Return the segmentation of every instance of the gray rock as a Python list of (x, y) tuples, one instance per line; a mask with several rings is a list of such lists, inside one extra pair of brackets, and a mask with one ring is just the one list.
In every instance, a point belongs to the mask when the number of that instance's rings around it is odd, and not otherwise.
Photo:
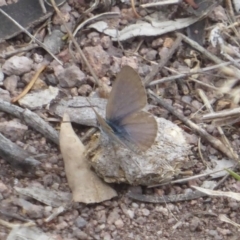
[(9, 59), (3, 64), (2, 69), (3, 73), (7, 74), (8, 75), (21, 75), (25, 73), (30, 71), (32, 67), (33, 63), (33, 60), (24, 56), (18, 57), (20, 56), (14, 56)]
[(81, 228), (85, 227), (87, 223), (87, 221), (83, 218), (80, 216), (75, 220), (75, 223), (76, 227)]
[(77, 66), (70, 66), (62, 71), (57, 77), (59, 81), (60, 86), (64, 88), (70, 88), (82, 85), (84, 82), (85, 84), (86, 76)]
[(19, 76), (13, 75), (12, 75), (8, 77), (4, 80), (3, 84), (6, 89), (11, 93), (14, 93), (16, 90), (19, 79), (20, 79)]
[(58, 30), (53, 30), (51, 34), (47, 35), (44, 39), (44, 43), (50, 51), (54, 54), (56, 54), (60, 52), (60, 50), (64, 43), (62, 40), (62, 38), (64, 34), (63, 32), (62, 34), (62, 32)]

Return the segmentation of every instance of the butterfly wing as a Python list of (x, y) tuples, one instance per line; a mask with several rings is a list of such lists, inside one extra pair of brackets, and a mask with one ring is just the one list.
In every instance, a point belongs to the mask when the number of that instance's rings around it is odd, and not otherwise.
[(131, 114), (131, 115), (128, 116), (121, 121), (120, 127), (122, 127), (126, 133), (121, 139), (125, 146), (134, 151), (134, 152), (145, 151), (152, 146), (156, 138), (158, 129), (158, 126), (154, 116), (149, 113), (142, 111)]
[(112, 90), (109, 97), (106, 109), (106, 119), (110, 121), (118, 121), (133, 113), (142, 109), (147, 103), (147, 98), (146, 94), (145, 89), (140, 78), (138, 74), (134, 69), (129, 66), (124, 66), (121, 70), (117, 75), (116, 80), (113, 85)]

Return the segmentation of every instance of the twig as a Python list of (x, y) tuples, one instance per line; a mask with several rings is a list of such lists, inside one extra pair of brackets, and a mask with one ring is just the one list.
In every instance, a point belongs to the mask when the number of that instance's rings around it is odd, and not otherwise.
[(150, 74), (146, 77), (144, 83), (146, 87), (153, 79), (158, 72), (162, 70), (162, 69), (171, 58), (175, 52), (178, 48), (182, 41), (182, 37), (181, 36), (177, 36), (177, 38), (171, 48), (168, 52), (168, 55), (162, 59), (158, 65), (154, 66)]
[(195, 132), (196, 132), (203, 138), (211, 144), (212, 146), (220, 151), (228, 157), (232, 159), (235, 159), (235, 157), (232, 153), (228, 151), (228, 149), (221, 141), (216, 138), (212, 136), (204, 129), (203, 129), (197, 125), (177, 111), (171, 106), (168, 104), (162, 99), (156, 95), (150, 90), (148, 90), (148, 92), (151, 98), (156, 101), (162, 106), (170, 112), (185, 124), (189, 127)]
[(20, 94), (12, 99), (11, 102), (14, 103), (16, 102), (27, 94), (31, 89), (35, 83), (41, 73), (46, 67), (45, 65), (41, 66), (40, 68), (35, 74), (29, 83)]
[[(225, 171), (227, 175), (226, 169), (222, 169), (223, 170), (212, 171), (212, 172), (200, 174), (192, 176), (187, 178), (179, 179), (167, 182), (166, 182), (159, 184), (149, 186), (146, 188), (151, 188), (161, 186), (172, 184), (179, 183), (185, 183), (189, 181), (191, 181), (195, 179), (206, 177), (219, 172)], [(228, 168), (227, 169), (234, 169), (236, 165), (234, 165)]]
[(131, 0), (131, 6), (134, 14), (136, 18), (141, 18), (141, 17), (137, 12), (135, 6), (135, 1), (133, 0)]
[[(238, 156), (233, 150), (230, 143), (226, 137), (224, 133), (224, 132), (220, 126), (218, 126), (217, 129), (222, 139), (222, 142), (227, 145), (225, 146), (228, 147), (232, 154), (235, 158), (233, 158), (237, 161), (238, 160)], [(214, 111), (206, 95), (203, 90), (199, 89), (198, 88), (197, 92), (203, 101), (204, 104), (208, 110), (208, 111), (213, 113)]]
[(58, 132), (47, 123), (35, 113), (27, 109), (24, 109), (7, 102), (0, 99), (0, 111), (2, 111), (10, 114), (20, 119), (24, 120), (27, 125), (44, 135), (46, 138), (52, 141), (56, 144), (57, 144), (58, 146), (59, 142)]
[[(216, 91), (219, 90), (219, 89), (215, 87), (208, 84), (204, 83), (203, 82), (191, 77), (192, 76), (189, 76), (189, 80), (193, 81), (199, 84), (200, 85), (201, 85)], [(165, 69), (167, 69), (169, 71), (176, 73), (178, 73), (176, 70), (165, 67)]]
[(32, 169), (32, 167), (36, 167), (36, 166), (40, 165), (40, 162), (30, 156), (30, 154), (8, 139), (6, 138), (0, 133), (0, 156), (10, 164), (15, 167), (26, 171), (27, 170)]
[(167, 0), (165, 1), (156, 2), (152, 3), (143, 4), (139, 5), (143, 8), (153, 7), (160, 6), (175, 4), (178, 4), (183, 1), (179, 0)]
[(218, 112), (214, 112), (203, 115), (202, 119), (205, 121), (210, 120), (214, 120), (218, 118), (232, 117), (236, 116), (235, 117), (240, 115), (240, 107), (237, 108), (224, 110)]
[(15, 50), (7, 52), (0, 54), (0, 58), (8, 58), (12, 56), (23, 52), (27, 52), (28, 51), (39, 47), (39, 45), (35, 44), (30, 44), (30, 45), (15, 49)]
[[(163, 83), (185, 77), (190, 76), (195, 74), (204, 73), (207, 71), (213, 70), (219, 68), (227, 66), (233, 64), (230, 62), (231, 61), (222, 63), (212, 66), (203, 68), (196, 71), (183, 73), (177, 75), (169, 76), (171, 77), (166, 77), (156, 80), (155, 80), (150, 83), (149, 83), (147, 87), (148, 87)], [(240, 62), (240, 60), (236, 60), (236, 62)]]
[(10, 16), (4, 11), (0, 8), (0, 12), (8, 18), (17, 26), (24, 32), (32, 39), (34, 39), (35, 42), (39, 44), (39, 46), (40, 46), (50, 54), (58, 63), (62, 65), (62, 63), (48, 48), (40, 41), (32, 35), (29, 31), (24, 28), (18, 23)]
[(12, 229), (18, 227), (27, 227), (34, 226), (37, 225), (33, 222), (29, 222), (22, 224), (16, 224), (4, 221), (5, 220), (0, 219), (0, 223), (1, 225)]
[(99, 85), (100, 82), (93, 69), (89, 63), (82, 50), (81, 49), (73, 36), (72, 32), (69, 29), (63, 17), (54, 0), (51, 0), (51, 3), (54, 9), (61, 20), (70, 38), (74, 44), (79, 54), (88, 68), (94, 79), (96, 84)]
[[(225, 61), (223, 61), (219, 58), (209, 52), (204, 48), (196, 42), (192, 40), (186, 36), (180, 33), (176, 33), (177, 36), (182, 36), (183, 40), (195, 49), (204, 55), (204, 56), (217, 64), (223, 63)], [(237, 68), (233, 67), (232, 68), (233, 72), (234, 71), (235, 76), (239, 78), (240, 76), (240, 72)], [(224, 69), (221, 70), (224, 71)]]

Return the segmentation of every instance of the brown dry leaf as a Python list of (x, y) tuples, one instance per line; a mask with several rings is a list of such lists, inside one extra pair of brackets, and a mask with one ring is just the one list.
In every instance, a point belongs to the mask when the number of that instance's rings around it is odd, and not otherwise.
[(78, 202), (82, 202), (87, 204), (100, 202), (111, 199), (117, 195), (116, 191), (109, 186), (105, 183), (90, 169), (90, 165), (87, 161), (85, 157), (85, 147), (82, 143), (78, 137), (74, 132), (70, 123), (70, 119), (68, 115), (64, 113), (63, 118), (63, 123), (61, 124), (60, 135), (60, 148), (64, 161), (66, 174), (69, 186), (71, 188), (73, 197), (73, 201)]

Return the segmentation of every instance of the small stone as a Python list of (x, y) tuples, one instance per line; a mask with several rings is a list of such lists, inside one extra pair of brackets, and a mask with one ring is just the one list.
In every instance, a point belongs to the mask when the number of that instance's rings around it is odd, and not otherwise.
[(146, 223), (146, 219), (143, 217), (138, 217), (135, 222), (139, 224), (140, 225), (144, 225), (142, 224)]
[(105, 76), (110, 67), (111, 61), (109, 54), (105, 51), (103, 49), (101, 45), (96, 45), (98, 46), (90, 47), (85, 47), (84, 50), (83, 50), (86, 57), (90, 64), (93, 68), (98, 77), (102, 77)]
[(163, 58), (168, 55), (169, 51), (170, 50), (166, 47), (162, 47), (159, 52), (159, 53), (160, 58)]
[(106, 232), (104, 232), (103, 237), (102, 235), (103, 240), (111, 240), (112, 239), (110, 234)]
[(14, 142), (18, 140), (22, 140), (25, 134), (28, 129), (29, 128), (18, 121), (19, 120), (13, 119), (15, 120), (0, 122), (0, 132), (4, 134), (4, 136), (5, 136), (10, 139), (10, 140)]
[(120, 217), (118, 211), (118, 209), (114, 208), (110, 213), (107, 219), (107, 223), (110, 224), (111, 224), (117, 221)]
[(89, 239), (87, 234), (84, 232), (78, 229), (77, 229), (73, 231), (73, 235), (78, 239), (83, 240)]
[(0, 193), (6, 192), (8, 189), (6, 185), (2, 182), (0, 180)]
[(11, 93), (15, 93), (19, 79), (20, 79), (19, 77), (15, 75), (12, 75), (8, 77), (4, 80), (3, 84), (6, 89)]
[(49, 86), (49, 88), (47, 89), (36, 92), (30, 93), (26, 95), (22, 98), (19, 100), (19, 104), (22, 106), (27, 108), (33, 110), (41, 108), (46, 105), (50, 103), (52, 100), (56, 98), (59, 92), (59, 88)]
[(157, 38), (159, 39), (155, 39), (152, 43), (152, 47), (154, 48), (158, 48), (163, 45), (163, 41), (164, 42), (162, 38)]
[(76, 66), (70, 66), (62, 71), (57, 77), (59, 81), (60, 86), (64, 88), (70, 88), (77, 87), (83, 84), (86, 79), (86, 75)]
[(124, 225), (123, 221), (121, 220), (123, 219), (119, 219), (114, 222), (115, 225), (118, 229), (123, 227)]
[(190, 225), (189, 227), (190, 231), (194, 232), (197, 231), (198, 228), (200, 223), (199, 218), (195, 217), (191, 220)]
[(202, 105), (203, 104), (196, 100), (193, 100), (191, 104), (193, 104), (191, 105), (195, 107), (194, 111), (195, 110), (197, 110), (201, 109)]
[(87, 84), (84, 84), (78, 88), (78, 92), (80, 96), (85, 96), (89, 95), (92, 91), (92, 87), (91, 86)]
[(133, 208), (139, 208), (139, 205), (137, 203), (133, 202), (132, 205)]
[(64, 40), (63, 42), (62, 38), (64, 34), (65, 33), (63, 33), (59, 30), (56, 30), (52, 31), (52, 33), (48, 35), (44, 38), (44, 42), (43, 42), (52, 53), (55, 54), (59, 53), (64, 43)]
[(104, 49), (108, 49), (112, 44), (112, 42), (109, 36), (103, 36), (101, 39), (101, 43)]
[(146, 55), (146, 58), (151, 61), (155, 60), (158, 52), (156, 50), (152, 49), (153, 50), (148, 51)]
[(75, 220), (75, 223), (76, 227), (81, 228), (85, 227), (87, 223), (87, 221), (85, 219), (80, 216), (76, 218), (78, 219)]
[(4, 77), (4, 72), (3, 74), (2, 70), (0, 66), (0, 85), (4, 84), (3, 83)]
[(33, 55), (33, 59), (35, 63), (41, 63), (43, 60), (43, 56), (39, 54), (35, 53)]
[(135, 215), (134, 211), (133, 211), (129, 209), (128, 208), (127, 213), (129, 217), (129, 218), (133, 219)]
[(8, 75), (16, 75), (18, 76), (30, 71), (32, 67), (33, 62), (31, 59), (24, 56), (18, 57), (20, 56), (14, 56), (10, 58), (3, 64), (2, 69), (3, 73), (7, 74)]
[(144, 208), (143, 210), (142, 208), (142, 214), (145, 216), (149, 216), (150, 212), (148, 209)]
[(9, 91), (5, 90), (1, 88), (0, 89), (0, 99), (4, 101), (9, 102), (11, 101), (11, 97), (10, 96)]
[(68, 227), (68, 223), (65, 221), (61, 221), (60, 223), (56, 225), (56, 229), (59, 230), (60, 230), (64, 229)]

